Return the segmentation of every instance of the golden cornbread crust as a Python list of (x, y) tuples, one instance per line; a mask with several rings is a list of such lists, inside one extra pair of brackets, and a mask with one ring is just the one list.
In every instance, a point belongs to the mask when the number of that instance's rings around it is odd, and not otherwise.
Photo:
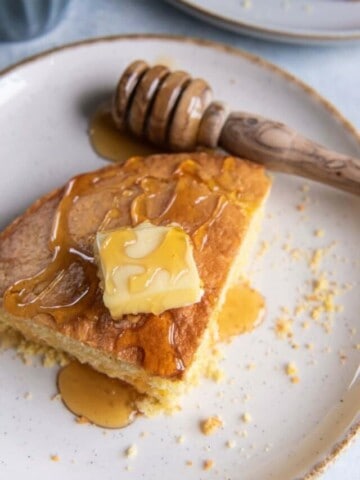
[[(104, 218), (108, 211), (116, 208), (116, 214), (106, 223), (106, 228), (133, 225), (147, 219), (158, 225), (178, 224), (191, 236), (194, 246), (194, 256), (200, 276), (203, 281), (205, 293), (201, 301), (193, 305), (168, 311), (158, 316), (147, 314), (127, 315), (117, 322), (113, 320), (102, 302), (102, 293), (99, 286), (96, 291), (93, 311), (85, 310), (60, 322), (47, 313), (40, 313), (29, 319), (3, 311), (0, 316), (4, 322), (24, 331), (39, 332), (39, 339), (48, 342), (53, 334), (55, 347), (66, 349), (66, 339), (79, 342), (107, 358), (124, 362), (135, 367), (143, 367), (144, 373), (160, 377), (181, 378), (191, 364), (223, 289), (231, 266), (245, 237), (253, 212), (260, 208), (269, 190), (270, 182), (261, 166), (239, 159), (204, 153), (160, 155), (130, 159), (123, 165), (110, 166), (96, 172), (100, 187), (85, 193), (71, 207), (68, 217), (69, 232), (78, 249), (91, 256), (95, 232), (104, 226)], [(59, 189), (42, 197), (0, 234), (0, 296), (4, 296), (5, 291), (17, 281), (31, 277), (48, 265), (53, 255), (49, 248), (54, 216), (65, 189)], [(83, 281), (83, 274), (75, 269), (67, 275), (51, 298), (45, 296), (44, 301), (50, 303), (70, 295), (69, 291)], [(171, 333), (170, 346), (164, 343)], [(40, 334), (45, 326), (46, 335)], [(81, 354), (80, 360), (87, 361)]]

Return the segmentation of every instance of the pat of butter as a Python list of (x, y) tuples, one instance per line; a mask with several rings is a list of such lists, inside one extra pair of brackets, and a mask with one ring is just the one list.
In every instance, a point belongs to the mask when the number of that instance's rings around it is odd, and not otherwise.
[(95, 246), (97, 250), (103, 289), (103, 301), (114, 319), (118, 318), (125, 314), (150, 313), (158, 314), (168, 309), (186, 306), (200, 301), (203, 293), (201, 282), (193, 256), (192, 246), (189, 236), (180, 228), (176, 226), (155, 226), (148, 222), (144, 222), (134, 228), (128, 227), (106, 232), (97, 232)]

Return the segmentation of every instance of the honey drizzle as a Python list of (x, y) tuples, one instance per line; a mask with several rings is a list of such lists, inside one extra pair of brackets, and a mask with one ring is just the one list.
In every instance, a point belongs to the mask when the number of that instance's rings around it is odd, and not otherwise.
[[(177, 167), (173, 174), (174, 181), (165, 181), (161, 178), (142, 176), (143, 164), (141, 158), (135, 157), (126, 162), (121, 170), (116, 168), (104, 169), (101, 173), (95, 172), (78, 176), (70, 181), (58, 206), (53, 225), (49, 247), (53, 255), (52, 259), (45, 269), (31, 278), (21, 280), (9, 287), (4, 296), (4, 307), (14, 315), (30, 318), (39, 313), (49, 313), (59, 324), (66, 323), (68, 332), (72, 333), (72, 322), (84, 315), (85, 320), (93, 318), (95, 322), (107, 312), (102, 303), (98, 286), (97, 267), (91, 253), (82, 249), (71, 239), (68, 222), (71, 207), (83, 196), (91, 195), (92, 191), (111, 191), (113, 195), (113, 204), (97, 227), (99, 229), (115, 228), (117, 220), (123, 218), (118, 203), (119, 197), (129, 197), (130, 218), (134, 226), (144, 220), (149, 220), (155, 224), (179, 223), (190, 236), (199, 250), (205, 247), (207, 242), (207, 230), (222, 213), (229, 201), (235, 201), (224, 188), (219, 186), (218, 180), (227, 168), (232, 170), (232, 166), (224, 161), (222, 171), (216, 176), (199, 173), (198, 165), (192, 160), (182, 161)], [(173, 317), (169, 311), (159, 316), (139, 315), (139, 321), (131, 322), (126, 315), (118, 323), (111, 320), (109, 324), (116, 334), (116, 352), (128, 351), (150, 372), (164, 376), (175, 376), (185, 368), (175, 342), (177, 328)], [(52, 305), (46, 305), (47, 297), (56, 291), (56, 287), (73, 266), (81, 269), (84, 278), (81, 285), (77, 287), (74, 298), (59, 301)], [(103, 180), (113, 180), (111, 186), (102, 185)], [(113, 179), (119, 175), (119, 180), (115, 185)], [(156, 210), (160, 202), (162, 211)], [(154, 338), (154, 346), (148, 338)], [(164, 201), (157, 202), (161, 195)], [(151, 333), (155, 331), (160, 333), (155, 336)]]
[[(59, 324), (73, 317), (79, 315), (93, 304), (98, 288), (97, 266), (93, 256), (87, 252), (79, 249), (75, 242), (71, 241), (68, 222), (71, 207), (84, 195), (88, 195), (97, 188), (100, 179), (98, 172), (85, 173), (70, 180), (55, 213), (49, 243), (49, 250), (54, 254), (47, 267), (32, 277), (18, 281), (7, 289), (4, 295), (4, 305), (6, 309), (15, 315), (29, 317), (42, 313), (50, 314)], [(51, 294), (56, 286), (73, 265), (78, 265), (82, 270), (87, 281), (83, 290), (77, 292), (77, 297), (68, 302), (64, 302), (49, 306), (41, 303), (45, 296)], [(111, 220), (119, 215), (119, 211), (115, 208), (109, 210), (105, 216), (99, 228), (105, 227)], [(115, 177), (118, 172), (114, 169), (104, 169), (101, 174), (101, 180)], [(33, 292), (40, 289), (40, 293), (34, 296)], [(31, 293), (30, 299), (24, 298)]]
[[(78, 249), (76, 245), (71, 243), (68, 225), (68, 215), (71, 206), (79, 197), (83, 193), (96, 183), (98, 178), (96, 174), (87, 174), (73, 178), (69, 183), (57, 209), (54, 219), (49, 244), (49, 249), (54, 255), (46, 268), (31, 278), (20, 280), (13, 285), (4, 293), (4, 307), (15, 315), (32, 317), (40, 313), (50, 313), (56, 321), (61, 322), (67, 319), (69, 315), (74, 316), (80, 314), (84, 309), (92, 304), (97, 289), (96, 268), (93, 257)], [(66, 271), (74, 264), (80, 265), (87, 280), (84, 290), (78, 293), (77, 297), (71, 301), (56, 305), (47, 306), (41, 303), (45, 296), (50, 293), (57, 284), (63, 278)], [(30, 292), (36, 291), (42, 283), (48, 283), (39, 294), (28, 300), (24, 297)]]

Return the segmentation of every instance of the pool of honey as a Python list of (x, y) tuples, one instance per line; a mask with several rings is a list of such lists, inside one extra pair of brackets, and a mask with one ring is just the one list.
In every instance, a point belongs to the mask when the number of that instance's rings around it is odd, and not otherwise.
[(136, 400), (140, 398), (140, 394), (131, 386), (119, 380), (110, 378), (102, 373), (96, 371), (89, 366), (74, 361), (61, 369), (58, 376), (58, 386), (62, 400), (71, 412), (99, 426), (109, 428), (122, 428), (127, 426), (134, 421), (138, 413), (136, 405)]
[(223, 308), (220, 312), (218, 319), (219, 338), (223, 341), (229, 340), (238, 335), (252, 331), (255, 328), (261, 323), (265, 310), (265, 301), (261, 294), (251, 287), (246, 283), (237, 283), (228, 290)]
[(99, 156), (107, 160), (119, 163), (124, 162), (129, 158), (133, 156), (144, 156), (159, 153), (159, 148), (152, 145), (129, 134), (118, 130), (112, 118), (110, 110), (107, 106), (97, 110), (91, 119), (89, 126), (89, 137), (92, 147)]

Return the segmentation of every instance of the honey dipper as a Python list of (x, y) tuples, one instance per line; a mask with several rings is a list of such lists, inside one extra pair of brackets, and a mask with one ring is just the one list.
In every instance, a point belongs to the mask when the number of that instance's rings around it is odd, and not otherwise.
[(171, 72), (166, 66), (158, 65), (151, 67), (144, 61), (139, 60), (132, 63), (125, 69), (118, 83), (112, 105), (112, 114), (118, 129), (129, 130), (138, 137), (145, 138), (155, 145), (168, 148), (174, 151), (192, 151), (198, 146), (213, 148), (219, 147), (230, 153), (265, 165), (268, 169), (302, 176), (360, 195), (360, 160), (331, 150), (304, 137), (284, 124), (251, 113), (241, 112), (229, 112), (228, 107), (222, 102), (212, 101), (212, 90), (205, 80), (197, 78), (193, 79), (188, 73), (181, 71)]

